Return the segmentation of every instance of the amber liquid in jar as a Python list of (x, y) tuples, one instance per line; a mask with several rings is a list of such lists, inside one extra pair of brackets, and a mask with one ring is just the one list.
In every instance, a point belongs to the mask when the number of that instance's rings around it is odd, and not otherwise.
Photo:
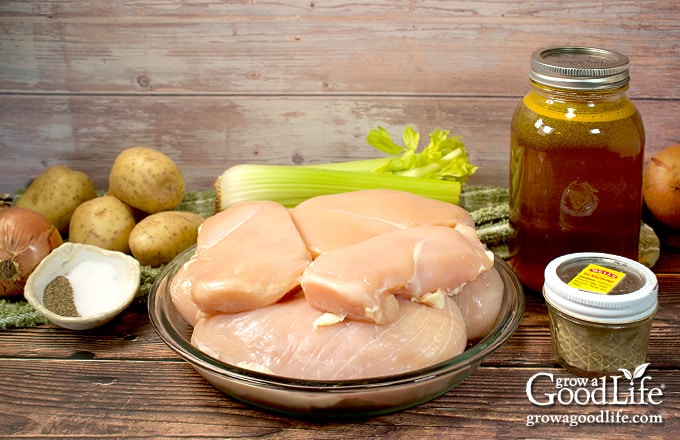
[(541, 291), (545, 266), (554, 258), (569, 253), (589, 251), (610, 253), (637, 260), (641, 220), (644, 131), (642, 120), (637, 110), (624, 93), (628, 86), (606, 91), (564, 91), (533, 83), (534, 89), (526, 95), (515, 111), (511, 132), (510, 228), (512, 232), (509, 242), (510, 263), (520, 280), (531, 290)]

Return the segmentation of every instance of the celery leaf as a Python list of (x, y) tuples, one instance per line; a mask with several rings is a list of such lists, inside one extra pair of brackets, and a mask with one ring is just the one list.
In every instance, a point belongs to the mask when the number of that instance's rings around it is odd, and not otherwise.
[(367, 142), (377, 149), (393, 156), (374, 169), (373, 172), (395, 174), (404, 176), (457, 181), (462, 183), (477, 170), (477, 167), (469, 163), (469, 158), (464, 145), (459, 136), (449, 137), (449, 131), (437, 129), (429, 134), (429, 143), (422, 151), (418, 151), (420, 136), (410, 125), (404, 129), (403, 137), (404, 147), (395, 144), (387, 130), (380, 126), (375, 130), (371, 130), (367, 138)]
[(367, 142), (372, 146), (379, 150), (391, 155), (395, 155), (404, 152), (404, 148), (394, 143), (388, 131), (382, 127), (379, 126), (378, 128), (370, 131), (367, 137)]

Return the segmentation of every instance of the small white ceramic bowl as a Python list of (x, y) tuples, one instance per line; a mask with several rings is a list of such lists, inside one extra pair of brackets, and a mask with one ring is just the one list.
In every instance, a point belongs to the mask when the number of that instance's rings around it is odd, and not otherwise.
[[(91, 245), (66, 242), (54, 250), (41, 261), (28, 278), (24, 290), (24, 297), (36, 310), (51, 322), (61, 327), (74, 330), (87, 330), (106, 324), (123, 311), (133, 300), (140, 284), (140, 264), (135, 258), (121, 252), (107, 250)], [(86, 294), (89, 312), (76, 317), (61, 316), (45, 307), (43, 297), (46, 287), (55, 277), (72, 273), (81, 263), (86, 264), (95, 263), (106, 269), (106, 273), (115, 274), (115, 279), (100, 280), (102, 284), (98, 286), (96, 280)]]

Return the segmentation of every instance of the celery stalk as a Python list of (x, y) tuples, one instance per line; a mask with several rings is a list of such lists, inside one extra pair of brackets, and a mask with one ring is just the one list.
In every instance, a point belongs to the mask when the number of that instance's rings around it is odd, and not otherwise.
[(423, 196), (451, 203), (458, 204), (463, 182), (478, 168), (470, 164), (463, 144), (458, 137), (448, 137), (448, 131), (436, 130), (429, 135), (429, 143), (421, 152), (417, 151), (420, 135), (409, 126), (403, 131), (404, 148), (393, 142), (389, 133), (382, 126), (370, 131), (367, 137), (368, 144), (390, 156), (381, 158), (300, 166), (243, 164), (228, 168), (215, 182), (217, 197), (216, 211), (221, 211), (238, 202), (253, 200), (275, 200), (287, 207), (293, 207), (305, 200), (316, 196), (367, 189), (386, 188), (410, 192)]
[(377, 172), (377, 170), (387, 165), (392, 158), (381, 158), (368, 159), (340, 162), (335, 162), (303, 165), (304, 167), (346, 171)]
[(270, 200), (278, 202), (287, 207), (293, 207), (305, 200), (316, 196), (367, 189), (386, 188), (411, 192), (426, 197), (457, 204), (462, 187), (460, 182), (448, 180), (441, 180), (377, 173), (369, 171), (350, 171), (311, 166), (300, 166), (241, 164), (229, 168), (215, 181), (216, 197), (216, 212), (221, 211), (238, 202), (258, 200)]

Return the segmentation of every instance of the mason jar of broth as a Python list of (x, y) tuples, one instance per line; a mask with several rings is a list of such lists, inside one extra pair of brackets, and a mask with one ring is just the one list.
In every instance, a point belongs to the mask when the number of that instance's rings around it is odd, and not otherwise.
[(518, 105), (514, 113), (511, 126), (510, 186), (510, 236), (508, 240), (509, 263), (525, 286), (540, 293), (544, 281), (544, 270), (549, 262), (561, 255), (587, 251), (609, 253), (637, 260), (642, 208), (642, 184), (645, 136), (642, 118), (626, 94), (629, 86), (629, 60), (624, 55), (604, 49), (584, 47), (558, 47), (537, 50), (531, 57), (530, 90)]

